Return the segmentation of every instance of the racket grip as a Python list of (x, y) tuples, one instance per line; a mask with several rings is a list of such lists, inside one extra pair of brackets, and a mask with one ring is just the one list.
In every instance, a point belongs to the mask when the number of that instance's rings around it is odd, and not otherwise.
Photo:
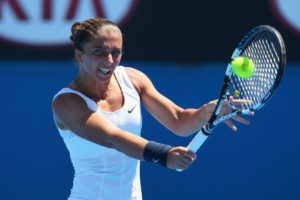
[(201, 129), (192, 140), (187, 147), (190, 150), (195, 153), (198, 151), (198, 150), (206, 140), (207, 139), (209, 135), (203, 133), (202, 129)]
[[(189, 150), (195, 153), (198, 151), (198, 150), (202, 145), (208, 137), (209, 135), (203, 133), (202, 128), (194, 137), (187, 147)], [(176, 171), (180, 172), (184, 171), (181, 169), (176, 169)]]

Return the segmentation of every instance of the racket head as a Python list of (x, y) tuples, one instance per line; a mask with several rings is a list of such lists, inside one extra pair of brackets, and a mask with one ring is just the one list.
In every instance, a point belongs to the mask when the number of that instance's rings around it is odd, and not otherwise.
[(253, 76), (249, 78), (241, 78), (235, 75), (232, 70), (231, 63), (229, 63), (226, 71), (226, 75), (230, 80), (227, 90), (227, 96), (232, 96), (237, 99), (251, 100), (252, 104), (242, 104), (234, 108), (241, 110), (245, 113), (257, 110), (264, 106), (268, 100), (272, 97), (283, 76), (286, 63), (286, 50), (283, 38), (279, 32), (274, 28), (268, 25), (261, 25), (254, 28), (248, 33), (244, 37), (240, 42), (230, 58), (234, 59), (239, 56), (247, 57), (252, 60), (255, 66), (255, 70)]
[[(217, 105), (208, 122), (198, 133), (193, 139), (188, 146), (188, 148), (195, 152), (199, 149), (202, 144), (211, 133), (217, 125), (226, 120), (234, 117), (240, 114), (248, 114), (253, 111), (257, 110), (264, 106), (274, 93), (279, 84), (282, 79), (286, 62), (286, 51), (283, 39), (278, 31), (273, 27), (266, 25), (262, 25), (254, 28), (242, 39), (233, 53), (230, 59), (234, 59), (239, 56), (247, 57), (253, 61), (256, 68), (252, 77), (248, 78), (242, 78), (238, 77), (234, 74), (231, 65), (231, 61), (228, 65), (223, 84)], [(251, 100), (251, 103), (246, 103), (238, 105), (232, 105), (230, 102), (230, 95), (237, 99)], [(231, 107), (232, 112), (222, 115), (222, 108), (225, 102)], [(239, 95), (236, 95), (236, 91), (238, 91)]]

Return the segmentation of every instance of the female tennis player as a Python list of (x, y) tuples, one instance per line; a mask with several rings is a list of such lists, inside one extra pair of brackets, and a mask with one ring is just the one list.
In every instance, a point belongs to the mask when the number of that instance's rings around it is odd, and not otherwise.
[[(150, 161), (171, 169), (186, 169), (192, 164), (196, 157), (194, 153), (190, 151), (185, 147), (172, 147), (168, 145), (146, 140), (140, 136), (142, 123), (141, 114), (141, 103), (161, 123), (175, 134), (181, 136), (188, 136), (201, 128), (207, 121), (216, 105), (216, 101), (212, 101), (196, 109), (184, 109), (178, 106), (157, 91), (147, 76), (134, 68), (119, 66), (122, 55), (122, 33), (116, 24), (103, 18), (95, 18), (73, 24), (70, 37), (75, 49), (75, 58), (79, 66), (78, 74), (71, 83), (66, 86), (55, 95), (52, 106), (56, 125), (69, 151), (75, 171), (72, 190), (68, 200), (85, 199), (94, 200), (98, 199), (109, 200), (142, 200), (140, 181), (140, 160)], [(237, 116), (236, 120), (248, 125), (250, 121)], [(234, 131), (238, 128), (230, 121), (226, 122)], [(232, 104), (239, 104), (239, 100), (232, 100)]]

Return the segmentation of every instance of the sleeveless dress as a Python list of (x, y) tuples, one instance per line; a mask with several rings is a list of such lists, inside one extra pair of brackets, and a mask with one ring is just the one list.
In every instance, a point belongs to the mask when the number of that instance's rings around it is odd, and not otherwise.
[[(140, 181), (140, 161), (132, 158), (114, 149), (105, 147), (89, 141), (78, 136), (70, 130), (63, 130), (57, 127), (60, 134), (69, 152), (75, 173), (73, 181), (73, 187), (68, 200), (142, 200), (142, 195)], [(103, 110), (91, 99), (79, 92), (68, 88), (64, 88), (55, 95), (54, 100), (59, 94), (70, 93), (78, 95), (85, 101), (89, 109), (101, 115), (120, 129), (130, 132), (139, 136), (141, 132), (142, 123), (140, 102), (140, 98), (128, 76), (123, 66), (118, 66), (114, 72), (121, 88), (124, 98), (124, 105), (119, 109), (113, 112), (108, 112)]]

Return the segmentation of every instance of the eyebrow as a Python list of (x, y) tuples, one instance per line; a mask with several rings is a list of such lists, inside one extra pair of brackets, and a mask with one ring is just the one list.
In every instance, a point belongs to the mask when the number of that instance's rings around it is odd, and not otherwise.
[[(91, 48), (93, 49), (105, 49), (103, 50), (109, 49), (110, 50), (110, 48), (109, 48), (98, 46), (94, 47)], [(123, 49), (121, 48), (115, 47), (114, 46), (111, 50), (116, 50), (114, 49), (121, 50)]]

